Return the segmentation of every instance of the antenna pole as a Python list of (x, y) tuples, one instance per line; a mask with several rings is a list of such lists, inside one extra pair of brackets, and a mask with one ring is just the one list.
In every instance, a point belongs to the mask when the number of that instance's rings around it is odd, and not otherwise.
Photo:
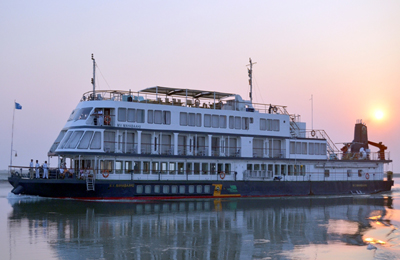
[(313, 129), (313, 95), (311, 95), (311, 121), (312, 131)]
[(11, 149), (10, 162), (10, 166), (12, 166), (12, 159), (13, 155), (12, 157), (13, 151), (13, 140), (14, 124), (15, 109), (15, 105), (16, 101), (14, 100), (13, 118), (12, 125), (12, 132), (11, 145)]
[(246, 65), (250, 67), (248, 70), (249, 82), (250, 89), (249, 96), (251, 104), (252, 104), (252, 98), (253, 100), (252, 95), (252, 65), (257, 63), (252, 63), (252, 61), (250, 57), (249, 60), (249, 65)]
[(93, 64), (93, 77), (91, 81), (93, 86), (93, 95), (92, 100), (96, 99), (95, 98), (95, 70), (96, 64), (93, 53), (91, 57), (92, 58)]

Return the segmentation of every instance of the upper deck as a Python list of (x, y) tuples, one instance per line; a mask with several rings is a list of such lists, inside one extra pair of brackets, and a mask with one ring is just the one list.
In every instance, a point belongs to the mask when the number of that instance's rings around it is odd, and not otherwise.
[(219, 110), (227, 110), (253, 112), (276, 114), (285, 114), (290, 116), (293, 120), (298, 122), (300, 117), (297, 115), (291, 115), (286, 111), (286, 106), (271, 104), (251, 103), (250, 101), (244, 100), (237, 94), (213, 91), (173, 88), (157, 86), (141, 90), (136, 92), (120, 90), (106, 90), (96, 91), (94, 96), (92, 91), (84, 92), (81, 102), (98, 100), (96, 101), (106, 100), (126, 102), (134, 102), (152, 104), (199, 108)]

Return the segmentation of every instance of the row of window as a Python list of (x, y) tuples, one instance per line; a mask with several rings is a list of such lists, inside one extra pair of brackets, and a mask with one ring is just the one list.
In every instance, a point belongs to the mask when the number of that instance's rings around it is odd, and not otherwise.
[(144, 194), (142, 193), (149, 194), (161, 194), (159, 193), (166, 194), (195, 194), (193, 193), (202, 194), (204, 193), (209, 194), (211, 191), (211, 186), (209, 185), (188, 185), (187, 187), (184, 185), (137, 185), (136, 188), (136, 193), (139, 194)]
[[(67, 133), (62, 143), (61, 142), (58, 148), (63, 149), (76, 149), (74, 148), (83, 149), (88, 149), (99, 150), (101, 147), (101, 132), (97, 131), (85, 131), (87, 132), (80, 130), (76, 131), (71, 131)], [(65, 132), (66, 131), (64, 131), (59, 134), (63, 136), (64, 136)], [(57, 139), (61, 140), (60, 135)]]
[(141, 109), (134, 109), (118, 108), (118, 121), (123, 122), (142, 123), (146, 122), (145, 121), (145, 110)]
[(290, 165), (282, 164), (247, 164), (247, 170), (252, 171), (267, 171), (274, 175), (287, 175), (292, 176), (290, 175), (298, 176), (296, 175), (304, 176), (306, 171), (306, 169), (305, 165), (294, 165), (288, 164)]
[[(211, 128), (227, 128), (227, 116), (223, 115), (218, 115), (204, 114), (204, 127)], [(199, 113), (192, 113), (180, 112), (180, 126), (191, 126), (202, 127), (202, 115)], [(249, 130), (249, 124), (253, 122), (253, 118), (245, 117), (233, 116), (229, 116), (229, 129), (238, 129)]]
[(310, 155), (326, 155), (326, 143), (317, 143), (299, 142), (291, 141), (290, 144), (290, 154), (300, 154), (307, 155), (307, 153)]
[(279, 119), (260, 119), (260, 130), (265, 131), (280, 131)]
[[(231, 174), (231, 163), (225, 163), (191, 162), (176, 162), (140, 161), (124, 161), (115, 161), (115, 173), (120, 174), (124, 172), (128, 174), (132, 173), (137, 174), (195, 174), (212, 175), (223, 172), (228, 175)], [(107, 170), (110, 174), (114, 173), (114, 160), (100, 160), (100, 169), (102, 173)]]

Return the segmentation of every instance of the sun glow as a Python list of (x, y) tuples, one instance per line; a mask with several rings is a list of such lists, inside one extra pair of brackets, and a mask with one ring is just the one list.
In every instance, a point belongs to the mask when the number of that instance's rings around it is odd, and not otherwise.
[(383, 111), (381, 110), (376, 110), (374, 116), (375, 114), (375, 118), (378, 120), (379, 120), (383, 119), (384, 115)]

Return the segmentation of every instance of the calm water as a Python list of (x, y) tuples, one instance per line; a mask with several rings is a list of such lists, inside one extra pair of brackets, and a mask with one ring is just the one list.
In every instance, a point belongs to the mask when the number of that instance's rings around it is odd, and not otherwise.
[[(11, 186), (6, 182), (0, 182), (0, 259), (179, 259), (356, 259), (400, 259), (400, 179), (396, 179), (397, 183), (392, 192), (388, 194), (371, 196), (304, 198), (196, 200), (142, 203), (99, 202), (31, 198), (10, 195)], [(367, 241), (373, 241), (377, 249), (368, 250)]]

